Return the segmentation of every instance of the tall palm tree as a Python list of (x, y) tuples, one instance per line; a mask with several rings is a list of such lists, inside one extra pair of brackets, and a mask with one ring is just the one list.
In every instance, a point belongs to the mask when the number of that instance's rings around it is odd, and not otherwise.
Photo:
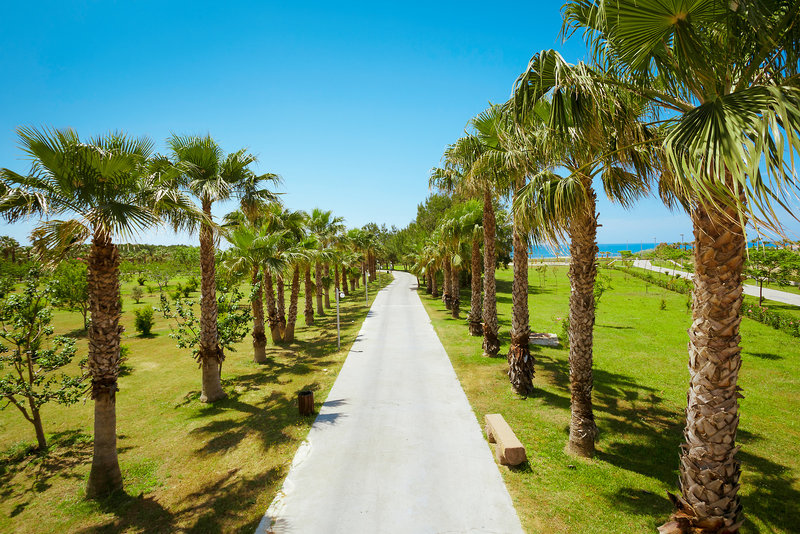
[(221, 367), (225, 354), (218, 340), (214, 242), (215, 236), (211, 209), (214, 202), (247, 195), (255, 196), (261, 199), (274, 199), (274, 195), (267, 189), (260, 186), (267, 182), (273, 182), (277, 179), (273, 174), (256, 175), (249, 167), (258, 160), (244, 149), (225, 155), (220, 146), (209, 136), (183, 136), (173, 135), (167, 141), (175, 171), (179, 174), (182, 185), (200, 200), (201, 208), (206, 218), (199, 228), (201, 277), (201, 326), (198, 356), (202, 369), (202, 383), (201, 402), (213, 402), (226, 396), (221, 384)]
[(739, 328), (741, 320), (742, 272), (746, 246), (746, 223), (751, 220), (759, 227), (781, 231), (772, 208), (785, 203), (786, 193), (798, 191), (798, 182), (790, 163), (796, 156), (800, 131), (800, 92), (797, 82), (800, 47), (800, 7), (797, 0), (753, 1), (664, 2), (656, 0), (569, 1), (565, 6), (566, 30), (583, 30), (597, 57), (606, 61), (607, 72), (600, 79), (610, 85), (626, 87), (647, 99), (667, 120), (666, 134), (659, 146), (663, 150), (666, 168), (660, 188), (673, 194), (688, 212), (694, 227), (695, 275), (689, 345), (690, 384), (680, 467), (681, 498), (674, 498), (680, 511), (659, 530), (663, 532), (737, 532), (742, 522), (738, 493), (740, 470), (735, 440), (738, 424), (738, 373), (741, 365)]
[[(476, 160), (473, 169), (482, 174), (502, 176), (513, 200), (517, 197), (518, 192), (525, 184), (528, 175), (540, 166), (540, 143), (530, 142), (534, 136), (525, 136), (513, 119), (512, 115), (500, 106), (492, 106), (471, 121), (485, 149)], [(520, 217), (513, 217), (513, 264), (511, 341), (507, 357), (509, 364), (508, 375), (513, 388), (517, 393), (528, 395), (533, 392), (534, 359), (529, 347), (530, 339), (528, 296), (528, 231)]]
[(488, 148), (479, 137), (473, 134), (467, 134), (448, 147), (443, 157), (445, 164), (442, 169), (433, 169), (430, 183), (441, 190), (455, 192), (467, 198), (477, 198), (483, 201), (484, 280), (483, 285), (483, 352), (485, 356), (494, 357), (499, 353), (500, 345), (498, 336), (499, 328), (497, 314), (496, 286), (495, 271), (497, 259), (496, 248), (496, 222), (495, 201), (506, 188), (505, 177), (492, 169), (481, 173), (476, 165), (476, 161)]
[[(565, 179), (547, 171), (538, 174), (535, 180), (521, 193), (517, 203), (515, 217), (528, 218), (530, 226), (554, 244), (567, 234), (570, 241), (570, 268), (569, 354), (571, 401), (570, 435), (567, 450), (579, 456), (592, 456), (597, 433), (592, 404), (593, 376), (593, 330), (595, 322), (595, 296), (598, 216), (593, 178), (599, 175), (608, 198), (626, 207), (648, 192), (652, 168), (647, 144), (653, 137), (639, 119), (643, 108), (639, 99), (620, 90), (604, 90), (595, 83), (592, 70), (584, 64), (570, 65), (553, 49), (535, 54), (517, 88), (517, 115), (526, 129), (531, 129), (531, 118), (537, 126), (535, 134), (540, 136), (551, 163), (571, 172)], [(548, 128), (543, 127), (542, 117), (547, 120)]]
[[(44, 217), (33, 232), (34, 248), (47, 261), (58, 261), (74, 246), (91, 239), (88, 267), (89, 308), (91, 315), (89, 330), (88, 367), (91, 378), (91, 397), (94, 402), (94, 450), (87, 488), (88, 498), (104, 497), (123, 487), (116, 447), (116, 397), (120, 363), (120, 336), (123, 328), (119, 323), (121, 311), (119, 285), (120, 256), (114, 240), (128, 238), (161, 222), (163, 216), (182, 214), (172, 220), (177, 225), (199, 215), (192, 209), (191, 202), (167, 183), (161, 174), (150, 172), (149, 161), (153, 143), (145, 138), (134, 139), (118, 132), (83, 142), (72, 129), (58, 130), (21, 128), (17, 130), (22, 149), (32, 162), (29, 175), (20, 175), (8, 169), (0, 170), (5, 193), (0, 201), (0, 211), (9, 222), (36, 216)], [(63, 214), (73, 217), (65, 220), (49, 218)]]

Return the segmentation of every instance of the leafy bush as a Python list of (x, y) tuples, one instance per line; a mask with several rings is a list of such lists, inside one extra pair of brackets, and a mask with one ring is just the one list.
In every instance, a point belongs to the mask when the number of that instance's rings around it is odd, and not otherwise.
[(147, 279), (144, 276), (140, 275), (137, 279), (139, 286), (144, 286), (146, 282)]
[(791, 315), (777, 311), (771, 310), (764, 306), (745, 304), (743, 307), (743, 315), (757, 321), (787, 333), (795, 337), (800, 337), (800, 320)]
[(148, 305), (140, 309), (134, 310), (135, 318), (135, 327), (136, 331), (141, 333), (142, 336), (149, 336), (155, 323), (153, 306)]
[(131, 295), (134, 300), (135, 300), (136, 304), (139, 304), (143, 295), (143, 291), (141, 287), (139, 286), (134, 286), (131, 291)]

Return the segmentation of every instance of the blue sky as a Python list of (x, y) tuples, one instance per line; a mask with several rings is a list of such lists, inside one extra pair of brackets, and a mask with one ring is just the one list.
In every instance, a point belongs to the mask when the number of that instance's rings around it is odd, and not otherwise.
[[(6, 83), (0, 84), (0, 166), (24, 172), (28, 166), (17, 146), (15, 128), (21, 125), (72, 127), (85, 137), (116, 129), (153, 138), (161, 152), (168, 134), (211, 133), (228, 152), (246, 146), (261, 158), (257, 170), (282, 174), (285, 204), (292, 209), (329, 208), (356, 227), (371, 221), (404, 227), (415, 215), (417, 206), (429, 193), (427, 184), (429, 168), (439, 164), (443, 149), (462, 134), (466, 122), (492, 102), (506, 101), (514, 81), (534, 52), (556, 46), (570, 61), (584, 59), (586, 49), (578, 38), (563, 44), (558, 40), (561, 2), (350, 3), (198, 2), (68, 2), (11, 3), (0, 22), (0, 70)], [(692, 233), (687, 216), (668, 212), (656, 199), (645, 200), (629, 212), (600, 199), (600, 242), (673, 241)], [(164, 231), (141, 236), (140, 242), (195, 242), (192, 238)], [(0, 232), (25, 241), (32, 225), (1, 225)], [(220, 215), (233, 208), (230, 204), (216, 209)]]

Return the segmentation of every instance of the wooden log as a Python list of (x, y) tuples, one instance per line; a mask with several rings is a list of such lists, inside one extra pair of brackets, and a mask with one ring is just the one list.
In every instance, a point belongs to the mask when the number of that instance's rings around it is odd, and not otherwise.
[(298, 400), (299, 412), (301, 416), (305, 416), (310, 415), (314, 413), (314, 400), (313, 391), (301, 391), (298, 395)]
[(498, 462), (504, 465), (510, 465), (514, 466), (523, 463), (526, 459), (526, 452), (523, 446), (503, 417), (499, 414), (487, 414), (485, 417), (485, 426), (488, 439), (490, 443), (496, 443), (496, 448), (495, 452)]

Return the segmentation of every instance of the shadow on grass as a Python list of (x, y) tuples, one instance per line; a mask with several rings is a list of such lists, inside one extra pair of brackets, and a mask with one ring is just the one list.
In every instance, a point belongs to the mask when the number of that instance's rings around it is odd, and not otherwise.
[[(596, 459), (658, 480), (677, 491), (679, 456), (684, 420), (683, 412), (665, 408), (657, 390), (639, 383), (633, 377), (594, 368), (594, 409), (600, 434)], [(746, 451), (747, 444), (762, 440), (762, 436), (739, 430), (739, 442), (746, 447), (737, 456), (742, 465), (744, 475), (755, 488), (754, 492), (742, 498), (746, 518), (756, 518), (776, 531), (791, 532), (800, 522), (800, 492), (796, 488), (797, 481), (788, 467)], [(632, 513), (652, 516), (654, 526), (666, 520), (673, 508), (666, 497), (635, 488), (626, 488), (615, 493), (605, 496), (613, 507), (620, 507)], [(559, 409), (570, 410), (568, 362), (537, 354), (538, 371), (547, 374), (548, 381), (555, 386), (556, 393), (539, 387), (534, 396)], [(755, 528), (752, 519), (747, 519), (749, 526)]]

